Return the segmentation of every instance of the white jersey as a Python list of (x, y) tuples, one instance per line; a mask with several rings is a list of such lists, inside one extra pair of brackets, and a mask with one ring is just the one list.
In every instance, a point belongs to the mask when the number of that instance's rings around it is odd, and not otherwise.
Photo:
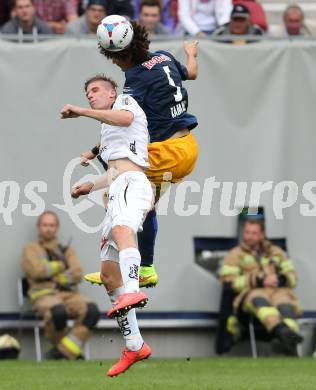
[(148, 168), (148, 151), (149, 135), (147, 125), (147, 119), (145, 114), (134, 98), (128, 95), (121, 94), (117, 98), (113, 106), (112, 110), (126, 110), (132, 112), (134, 116), (132, 124), (128, 127), (123, 127), (110, 125), (103, 123), (101, 131), (101, 137), (100, 154), (102, 159), (106, 162), (123, 158), (127, 158), (136, 164), (143, 168)]

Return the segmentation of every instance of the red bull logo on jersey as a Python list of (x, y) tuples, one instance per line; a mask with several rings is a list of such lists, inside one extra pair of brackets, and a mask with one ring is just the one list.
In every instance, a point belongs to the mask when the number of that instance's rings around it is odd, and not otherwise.
[(142, 62), (142, 67), (143, 66), (150, 70), (156, 65), (162, 62), (167, 61), (171, 61), (171, 60), (168, 56), (161, 54), (162, 55), (152, 57), (151, 59), (143, 63)]

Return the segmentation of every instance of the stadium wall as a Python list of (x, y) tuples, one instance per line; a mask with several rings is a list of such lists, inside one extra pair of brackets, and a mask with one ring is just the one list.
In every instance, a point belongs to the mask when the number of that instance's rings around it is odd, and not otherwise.
[[(236, 182), (272, 182), (272, 190), (263, 193), (260, 204), (265, 206), (267, 217), (267, 229), (269, 237), (286, 237), (289, 251), (299, 274), (298, 292), (305, 310), (316, 311), (314, 288), (316, 271), (315, 252), (315, 197), (310, 190), (316, 182), (305, 184), (315, 179), (316, 121), (316, 80), (314, 73), (316, 58), (316, 43), (311, 41), (281, 42), (264, 42), (243, 46), (234, 46), (206, 41), (200, 43), (200, 75), (198, 80), (186, 83), (190, 96), (190, 111), (199, 117), (199, 126), (194, 132), (199, 142), (200, 156), (196, 169), (185, 183), (171, 189), (168, 209), (165, 200), (161, 205), (159, 220), (159, 236), (156, 252), (156, 263), (160, 277), (159, 287), (149, 293), (151, 299), (146, 312), (217, 312), (219, 303), (220, 284), (214, 276), (194, 264), (193, 237), (235, 236), (237, 216), (225, 216), (224, 202), (228, 195), (220, 189), (215, 190), (210, 208), (211, 191), (205, 179), (214, 177), (217, 182), (233, 182), (235, 192)], [(96, 173), (94, 168), (73, 167), (80, 152), (91, 148), (98, 141), (99, 123), (86, 119), (63, 121), (59, 119), (59, 111), (65, 103), (86, 105), (82, 84), (86, 78), (96, 73), (105, 72), (118, 81), (121, 89), (124, 80), (121, 71), (100, 56), (93, 41), (77, 40), (63, 40), (23, 45), (0, 41), (0, 164), (1, 168), (0, 189), (0, 230), (1, 234), (0, 289), (0, 313), (13, 313), (18, 311), (16, 280), (21, 275), (20, 264), (22, 246), (36, 237), (35, 226), (36, 218), (45, 208), (57, 211), (61, 219), (60, 239), (64, 244), (71, 240), (80, 257), (85, 272), (99, 270), (98, 250), (100, 234), (95, 227), (102, 222), (103, 210), (99, 198), (75, 201), (73, 206), (65, 194), (76, 180), (89, 173)], [(275, 186), (282, 181), (296, 182), (298, 192), (296, 204), (280, 212), (273, 206), (283, 185)], [(109, 305), (102, 289), (82, 283), (81, 291), (97, 302), (102, 310), (106, 310)], [(180, 41), (152, 43), (152, 50), (164, 48), (184, 60)], [(283, 196), (290, 202), (296, 198), (296, 186), (292, 183)], [(309, 205), (304, 208), (311, 216), (301, 216), (303, 204)]]

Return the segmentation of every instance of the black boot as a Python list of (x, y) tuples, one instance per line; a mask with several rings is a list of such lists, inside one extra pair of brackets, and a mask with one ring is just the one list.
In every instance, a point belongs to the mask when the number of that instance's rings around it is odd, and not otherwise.
[(303, 337), (299, 334), (295, 332), (291, 329), (285, 324), (281, 323), (279, 324), (273, 328), (272, 333), (280, 342), (284, 348), (284, 352), (288, 355), (295, 356), (297, 356), (297, 345), (303, 341)]

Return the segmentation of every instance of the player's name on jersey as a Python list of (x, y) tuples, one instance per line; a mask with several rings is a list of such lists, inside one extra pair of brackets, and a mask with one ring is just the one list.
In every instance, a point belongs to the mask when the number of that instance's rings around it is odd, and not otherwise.
[(171, 112), (171, 116), (174, 118), (180, 115), (184, 112), (186, 111), (186, 105), (184, 101), (181, 102), (176, 105), (170, 108)]
[(143, 63), (142, 62), (142, 67), (143, 66), (150, 70), (157, 64), (161, 63), (165, 61), (171, 61), (171, 59), (165, 55), (161, 54), (162, 55), (152, 57), (151, 59)]

